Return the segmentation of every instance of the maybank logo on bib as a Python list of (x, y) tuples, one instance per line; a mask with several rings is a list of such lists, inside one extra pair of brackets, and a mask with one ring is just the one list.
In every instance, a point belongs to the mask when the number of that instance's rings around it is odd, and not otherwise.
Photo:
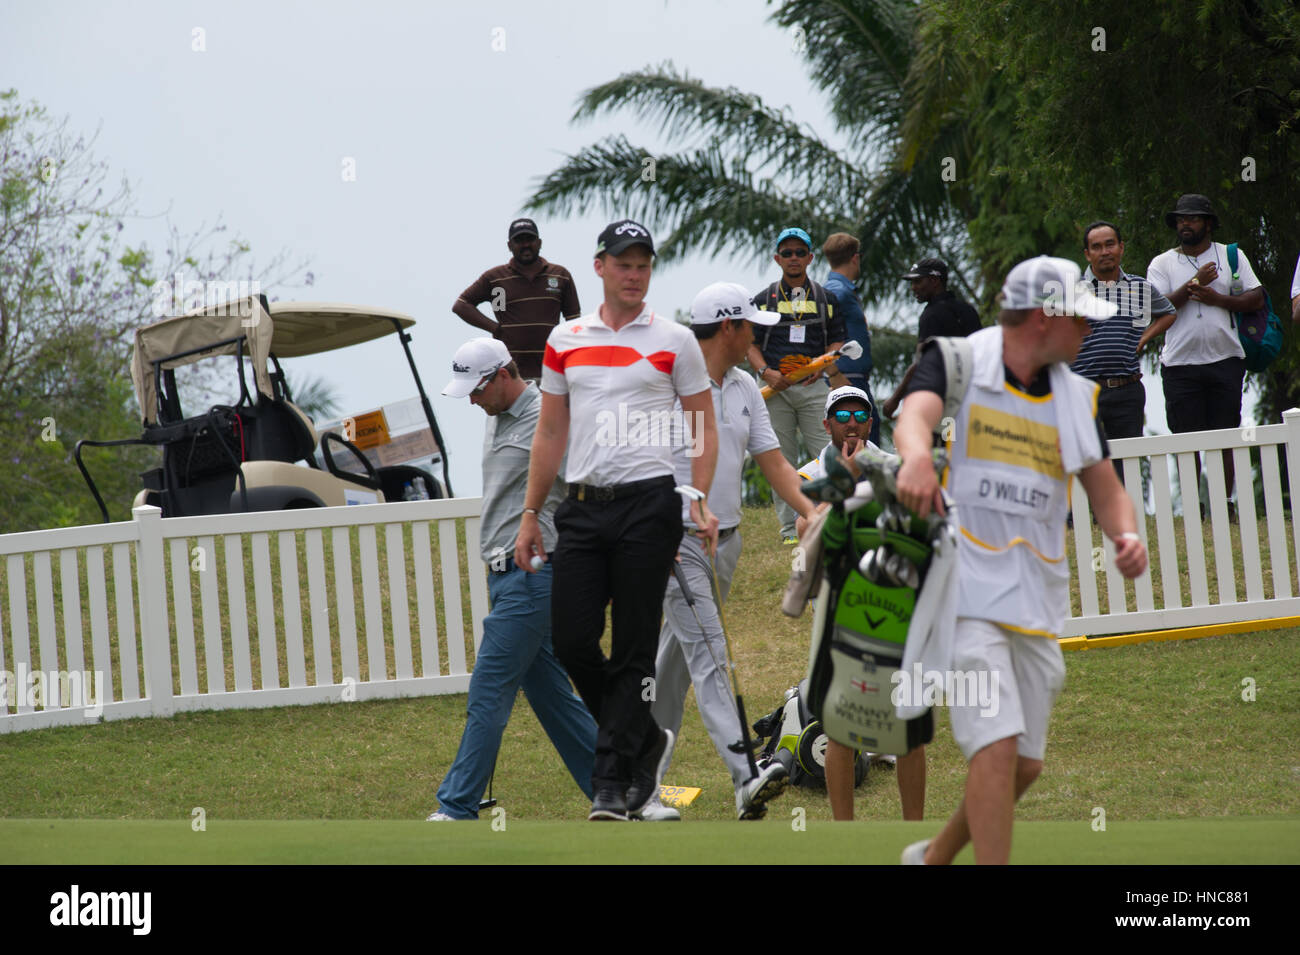
[(1055, 426), (976, 404), (971, 407), (966, 447), (967, 458), (989, 461), (1008, 466), (1028, 469), (1058, 480), (1064, 479), (1064, 469), (1061, 459), (1058, 430)]

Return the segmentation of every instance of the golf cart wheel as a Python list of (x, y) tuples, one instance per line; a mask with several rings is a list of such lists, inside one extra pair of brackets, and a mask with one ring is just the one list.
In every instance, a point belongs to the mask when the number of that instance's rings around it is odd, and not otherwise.
[(824, 732), (820, 721), (815, 720), (804, 727), (799, 737), (797, 748), (797, 758), (801, 768), (810, 776), (819, 781), (825, 781), (825, 762), (828, 738)]

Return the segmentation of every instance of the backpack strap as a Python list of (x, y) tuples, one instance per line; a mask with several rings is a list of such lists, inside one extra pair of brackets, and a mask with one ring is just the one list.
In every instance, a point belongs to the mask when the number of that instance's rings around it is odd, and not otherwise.
[(917, 361), (925, 347), (932, 343), (938, 348), (945, 368), (946, 378), (943, 417), (955, 418), (969, 388), (973, 374), (973, 346), (966, 337), (933, 337), (918, 343)]

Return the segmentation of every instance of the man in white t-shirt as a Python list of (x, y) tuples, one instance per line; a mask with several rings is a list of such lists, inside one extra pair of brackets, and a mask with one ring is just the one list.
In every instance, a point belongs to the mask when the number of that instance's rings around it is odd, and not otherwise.
[[(797, 473), (806, 481), (817, 480), (825, 475), (824, 461), (827, 454), (838, 453), (849, 461), (864, 448), (881, 450), (867, 438), (871, 428), (874, 409), (866, 393), (852, 386), (838, 388), (830, 392), (825, 405), (823, 426), (831, 440), (816, 458), (804, 464)], [(920, 746), (900, 759), (891, 755), (869, 756), (876, 765), (895, 766), (903, 818), (909, 822), (923, 819), (926, 773), (925, 746)], [(853, 794), (855, 773), (853, 748), (828, 739), (825, 757), (826, 787), (835, 821), (851, 821), (854, 815)]]
[[(682, 516), (688, 528), (679, 548), (680, 566), (696, 604), (693, 613), (675, 577), (668, 582), (655, 671), (656, 691), (651, 711), (657, 723), (676, 734), (680, 729), (687, 690), (694, 685), (698, 709), (707, 732), (732, 777), (739, 820), (761, 819), (766, 813), (766, 803), (784, 790), (786, 771), (776, 760), (760, 765), (758, 777), (750, 778), (748, 756), (727, 749), (742, 733), (726, 665), (728, 647), (709, 575), (715, 575), (717, 598), (725, 602), (741, 551), (742, 469), (747, 450), (777, 495), (799, 515), (808, 519), (815, 513), (814, 503), (802, 495), (800, 478), (783, 455), (756, 380), (738, 369), (754, 339), (754, 325), (775, 325), (778, 313), (756, 309), (743, 285), (719, 282), (703, 289), (691, 304), (691, 327), (707, 362), (718, 435), (718, 459), (709, 503), (719, 522), (717, 555), (712, 568), (688, 514)], [(680, 818), (676, 810), (651, 801), (641, 813), (642, 819), (663, 820)], [(675, 453), (677, 481), (690, 482), (690, 461), (683, 448)]]
[[(1230, 268), (1225, 244), (1211, 240), (1220, 223), (1207, 197), (1186, 193), (1165, 217), (1167, 225), (1176, 230), (1179, 245), (1155, 257), (1148, 266), (1147, 280), (1176, 307), (1176, 314), (1153, 322), (1151, 338), (1167, 328), (1161, 357), (1167, 421), (1173, 433), (1240, 427), (1245, 357), (1232, 313), (1253, 311), (1264, 306), (1264, 293), (1244, 251), (1238, 249), (1238, 271), (1235, 277)], [(1223, 456), (1227, 493), (1232, 494), (1234, 476), (1232, 456)], [(1183, 489), (1184, 501), (1198, 492)]]
[(1298, 257), (1296, 268), (1290, 290), (1291, 298), (1292, 316), (1293, 322), (1300, 322), (1300, 257)]
[[(653, 720), (649, 705), (664, 593), (681, 537), (681, 502), (674, 490), (673, 446), (689, 444), (692, 486), (707, 496), (716, 462), (717, 438), (708, 374), (700, 347), (687, 328), (652, 311), (645, 303), (655, 249), (647, 228), (629, 219), (607, 225), (598, 238), (594, 268), (603, 283), (604, 299), (597, 311), (558, 325), (548, 336), (543, 359), (542, 406), (531, 450), (529, 478), (514, 556), (516, 565), (531, 572), (533, 558), (547, 559), (538, 517), (565, 454), (568, 497), (556, 510), (551, 614), (553, 648), (598, 724), (589, 819), (625, 821), (656, 793), (673, 739)], [(691, 502), (691, 518), (713, 553), (718, 523), (702, 498)], [(608, 660), (601, 649), (607, 608), (611, 608), (612, 634)]]

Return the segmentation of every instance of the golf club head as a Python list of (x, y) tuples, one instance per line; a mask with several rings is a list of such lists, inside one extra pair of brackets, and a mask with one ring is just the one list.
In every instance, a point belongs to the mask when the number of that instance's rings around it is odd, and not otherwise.
[(863, 351), (862, 345), (857, 340), (849, 340), (839, 349), (839, 353), (844, 357), (854, 360), (861, 358)]
[(762, 740), (755, 739), (751, 737), (746, 740), (738, 740), (727, 745), (728, 750), (734, 753), (741, 754), (748, 752), (755, 752), (762, 748), (763, 744)]
[(681, 495), (688, 500), (693, 501), (703, 501), (707, 495), (690, 485), (685, 484), (674, 487), (675, 492)]

